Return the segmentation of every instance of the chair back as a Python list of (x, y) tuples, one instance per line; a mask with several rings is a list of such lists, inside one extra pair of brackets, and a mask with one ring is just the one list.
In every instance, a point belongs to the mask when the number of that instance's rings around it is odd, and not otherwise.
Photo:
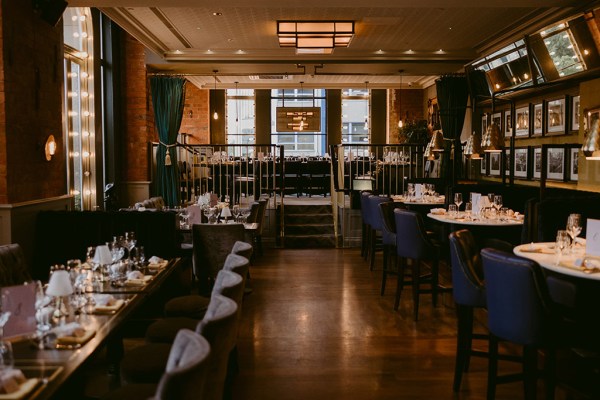
[(231, 251), (231, 253), (250, 259), (251, 258), (253, 253), (253, 249), (252, 245), (244, 241), (236, 241)]
[(210, 344), (206, 339), (197, 333), (187, 329), (181, 329), (177, 334), (170, 351), (165, 373), (160, 379), (154, 399), (161, 400), (169, 400), (173, 399), (190, 400), (198, 398), (198, 393), (202, 393), (205, 387), (210, 351)]
[(258, 216), (260, 205), (260, 203), (256, 202), (252, 202), (250, 206), (250, 213), (246, 221), (249, 223), (254, 223), (258, 222)]
[(485, 290), (483, 279), (483, 269), (481, 259), (480, 250), (476, 243), (472, 233), (468, 230), (465, 229), (453, 232), (449, 236), (449, 240), (452, 276), (453, 296), (456, 303), (463, 305), (475, 307), (485, 307), (486, 303)]
[(219, 270), (221, 270), (236, 241), (243, 241), (245, 236), (244, 224), (193, 224), (193, 267), (194, 273), (199, 281), (201, 292), (207, 293), (210, 289)]
[(396, 229), (394, 217), (394, 210), (397, 208), (406, 209), (405, 203), (399, 202), (389, 201), (391, 202), (385, 202), (379, 203), (379, 213), (382, 220), (382, 236), (383, 244), (388, 245), (396, 245)]
[(550, 306), (551, 302), (544, 276), (539, 265), (534, 261), (497, 250), (486, 248), (481, 251), (485, 281), (488, 315), (488, 324), (490, 332), (499, 338), (523, 345), (529, 345), (542, 344), (550, 334), (554, 333), (550, 327)]
[(361, 214), (363, 221), (363, 223), (368, 224), (367, 207), (368, 201), (368, 197), (372, 195), (372, 193), (373, 192), (365, 190), (367, 191), (362, 191), (360, 194), (360, 198)]
[(374, 195), (368, 196), (367, 205), (367, 218), (372, 229), (379, 231), (383, 230), (383, 218), (379, 210), (379, 204), (386, 202), (390, 202), (393, 200), (388, 197), (382, 197)]
[(435, 251), (431, 242), (427, 237), (426, 231), (420, 214), (414, 211), (399, 209), (395, 209), (394, 214), (396, 226), (396, 244), (398, 256), (406, 258), (417, 259), (430, 259), (433, 255)]
[(24, 254), (19, 244), (9, 244), (0, 246), (0, 287), (19, 285), (29, 281), (32, 279), (28, 269)]
[(218, 273), (212, 293), (216, 293), (222, 295), (235, 301), (240, 308), (244, 290), (244, 279), (238, 274), (234, 272), (223, 269)]
[(213, 293), (209, 305), (204, 317), (197, 325), (196, 332), (202, 335), (210, 343), (211, 349), (211, 353), (209, 359), (209, 368), (207, 374), (206, 381), (211, 383), (204, 386), (204, 392), (196, 396), (204, 400), (222, 400), (227, 370), (227, 366), (230, 352), (234, 349), (236, 338), (238, 317), (237, 319), (238, 307), (234, 301), (221, 295)]
[(263, 230), (264, 224), (264, 220), (268, 203), (268, 200), (264, 199), (259, 199), (261, 200), (258, 200), (259, 205), (257, 218), (256, 222), (259, 224), (258, 227), (258, 234), (261, 235)]

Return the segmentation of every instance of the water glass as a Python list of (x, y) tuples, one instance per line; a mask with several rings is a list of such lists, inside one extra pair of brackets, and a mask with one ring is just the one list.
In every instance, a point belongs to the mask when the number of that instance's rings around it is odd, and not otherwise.
[(555, 247), (556, 252), (560, 257), (563, 253), (564, 255), (564, 250), (569, 247), (571, 241), (568, 232), (565, 230), (558, 230), (557, 233)]
[(450, 204), (448, 208), (448, 212), (450, 217), (452, 218), (456, 218), (457, 217), (458, 209), (456, 205), (454, 204)]
[(469, 220), (471, 219), (472, 209), (472, 204), (471, 202), (467, 202), (466, 204), (465, 202), (465, 217), (468, 221)]
[(572, 246), (570, 247), (575, 247), (575, 240), (579, 235), (582, 230), (581, 214), (570, 214), (568, 218), (567, 223), (566, 229), (568, 233), (571, 238), (571, 242)]

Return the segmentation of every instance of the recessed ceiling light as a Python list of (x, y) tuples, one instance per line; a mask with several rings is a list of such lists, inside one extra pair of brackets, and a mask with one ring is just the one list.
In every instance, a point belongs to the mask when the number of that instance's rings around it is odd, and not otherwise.
[(240, 49), (237, 51), (237, 54), (245, 54), (245, 51), (244, 51)]
[(215, 16), (221, 16), (224, 15), (220, 12), (213, 12), (212, 15)]
[(381, 49), (378, 50), (374, 53), (379, 54), (384, 54), (385, 52)]
[(184, 53), (180, 50), (175, 50), (174, 53), (177, 54), (181, 54)]
[(450, 27), (449, 26), (449, 30), (452, 30), (454, 28)]
[(205, 52), (210, 54), (214, 52), (210, 49), (209, 49)]
[(406, 53), (411, 54), (415, 52), (411, 49), (408, 50), (404, 53)]

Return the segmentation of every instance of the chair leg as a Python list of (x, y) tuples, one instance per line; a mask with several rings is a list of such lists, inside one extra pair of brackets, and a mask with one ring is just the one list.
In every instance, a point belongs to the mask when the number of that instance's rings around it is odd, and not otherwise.
[(537, 362), (537, 349), (531, 346), (524, 346), (523, 353), (523, 365), (524, 387), (524, 398), (527, 400), (531, 400), (536, 398)]
[(498, 339), (494, 335), (490, 334), (489, 343), (488, 375), (487, 384), (487, 400), (495, 400), (495, 394), (497, 374), (498, 352)]
[(370, 270), (373, 271), (374, 267), (376, 251), (377, 235), (377, 231), (371, 228), (370, 252), (370, 263), (369, 261), (370, 266)]
[(383, 296), (385, 292), (386, 283), (389, 260), (389, 256), (390, 248), (388, 245), (384, 245), (383, 252), (383, 266), (382, 279), (380, 295)]
[(548, 349), (545, 354), (544, 364), (545, 392), (545, 396), (546, 400), (554, 400), (555, 395), (556, 381), (556, 353), (555, 349)]
[(397, 262), (398, 267), (397, 270), (397, 284), (395, 298), (394, 307), (394, 311), (398, 311), (401, 296), (404, 284), (404, 275), (405, 271), (406, 259), (400, 258)]
[(437, 307), (438, 290), (439, 278), (439, 260), (440, 259), (436, 258), (432, 261), (432, 270), (431, 285), (432, 301), (433, 307)]
[(420, 260), (413, 260), (412, 271), (412, 276), (413, 298), (414, 322), (418, 321), (419, 304), (420, 288)]
[(459, 392), (461, 384), (463, 372), (468, 370), (471, 349), (472, 337), (473, 308), (458, 304), (456, 306), (458, 327), (457, 331), (457, 344), (454, 377), (453, 388), (454, 392)]

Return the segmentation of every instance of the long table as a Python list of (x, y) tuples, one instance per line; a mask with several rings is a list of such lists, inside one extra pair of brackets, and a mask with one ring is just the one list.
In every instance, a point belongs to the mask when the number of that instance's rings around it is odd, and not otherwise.
[(87, 328), (95, 329), (94, 337), (77, 349), (39, 349), (36, 342), (32, 340), (22, 340), (13, 344), (15, 367), (21, 369), (28, 378), (38, 378), (40, 383), (26, 399), (51, 399), (59, 390), (82, 366), (98, 349), (105, 345), (111, 336), (115, 334), (128, 318), (152, 295), (158, 292), (163, 284), (181, 265), (181, 259), (177, 258), (172, 260), (163, 268), (159, 270), (155, 277), (143, 286), (134, 286), (118, 288), (112, 288), (107, 285), (101, 291), (105, 293), (112, 293), (115, 298), (124, 300), (125, 304), (113, 314), (81, 314), (75, 317), (71, 316), (70, 321), (78, 321)]

